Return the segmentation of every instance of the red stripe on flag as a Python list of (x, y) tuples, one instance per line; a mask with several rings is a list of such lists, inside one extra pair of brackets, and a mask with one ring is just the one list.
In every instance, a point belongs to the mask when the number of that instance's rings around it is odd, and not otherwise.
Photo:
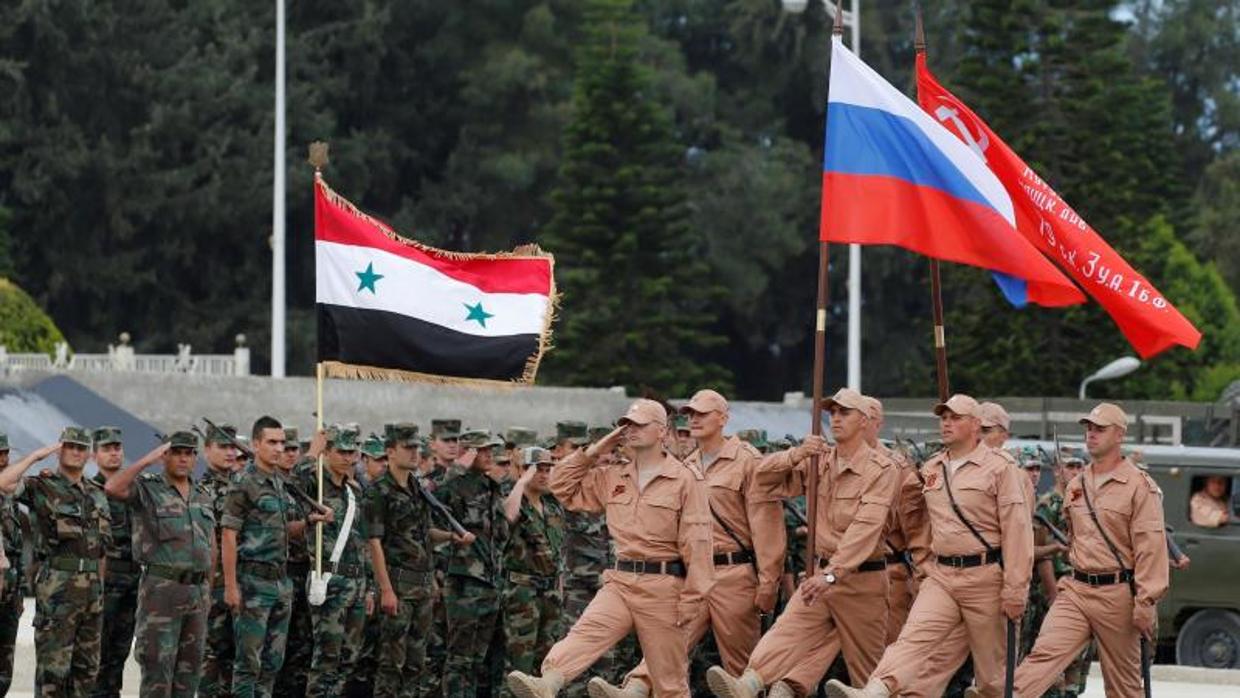
[(538, 257), (493, 258), (483, 255), (446, 256), (426, 247), (409, 244), (396, 240), (386, 234), (376, 222), (357, 212), (331, 201), (322, 186), (317, 186), (315, 196), (315, 236), (317, 240), (378, 249), (435, 269), (447, 276), (477, 288), (482, 292), (550, 295), (552, 286), (552, 265), (550, 259)]
[(933, 187), (924, 187), (893, 177), (824, 172), (820, 239), (827, 242), (888, 245), (895, 245), (929, 257), (999, 271), (1033, 282), (1040, 282), (1046, 297), (1035, 299), (1042, 306), (1070, 305), (1080, 301), (1080, 293), (1036, 250), (1019, 238), (1005, 242), (978, 233), (990, 231), (1005, 235), (1010, 233), (1011, 225), (991, 207), (955, 197)]

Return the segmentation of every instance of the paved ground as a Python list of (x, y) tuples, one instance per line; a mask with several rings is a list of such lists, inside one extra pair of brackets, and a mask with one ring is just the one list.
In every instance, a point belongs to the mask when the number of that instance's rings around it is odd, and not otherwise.
[[(1240, 670), (1212, 670), (1160, 665), (1153, 668), (1154, 683), (1153, 694), (1160, 698), (1240, 698)], [(35, 660), (31, 622), (33, 615), (33, 600), (27, 599), (26, 610), (18, 636), (15, 663), (15, 673), (13, 687), (8, 695), (14, 698), (33, 698), (33, 683)], [(1088, 690), (1082, 698), (1104, 698), (1105, 692), (1099, 666), (1095, 663), (1092, 667)], [(137, 688), (140, 680), (138, 668), (131, 657), (126, 667), (124, 696), (138, 696)]]

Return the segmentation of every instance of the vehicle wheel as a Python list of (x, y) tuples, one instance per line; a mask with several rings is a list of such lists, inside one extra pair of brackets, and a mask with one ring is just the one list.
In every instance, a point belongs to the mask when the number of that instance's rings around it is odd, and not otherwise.
[(1195, 613), (1182, 627), (1176, 640), (1176, 660), (1178, 664), (1199, 667), (1232, 669), (1240, 668), (1240, 615), (1232, 611), (1217, 609), (1207, 609)]

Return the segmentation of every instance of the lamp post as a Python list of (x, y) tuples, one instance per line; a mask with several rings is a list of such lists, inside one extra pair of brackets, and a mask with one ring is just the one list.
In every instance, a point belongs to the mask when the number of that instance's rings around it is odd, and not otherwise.
[(1078, 398), (1085, 401), (1087, 385), (1093, 382), (1116, 379), (1130, 374), (1138, 369), (1142, 363), (1139, 359), (1131, 356), (1124, 356), (1113, 361), (1104, 366), (1091, 375), (1087, 377), (1080, 383)]
[[(849, 244), (848, 306), (847, 363), (847, 386), (855, 390), (861, 391), (861, 246), (857, 244)], [(842, 23), (850, 29), (851, 47), (854, 54), (860, 57), (860, 34), (859, 11), (860, 0), (850, 0), (850, 10), (843, 12)], [(800, 14), (807, 9), (809, 0), (782, 0), (783, 9), (791, 14)], [(836, 9), (835, 3), (831, 0), (823, 0), (828, 15), (834, 20)]]

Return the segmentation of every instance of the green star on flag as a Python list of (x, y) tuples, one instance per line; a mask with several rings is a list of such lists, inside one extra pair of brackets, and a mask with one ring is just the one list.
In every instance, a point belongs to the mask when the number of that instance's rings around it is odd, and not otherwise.
[(354, 272), (360, 282), (357, 290), (358, 294), (364, 290), (369, 290), (372, 294), (376, 294), (376, 282), (385, 276), (375, 273), (373, 269), (373, 263), (368, 263), (367, 267), (364, 271)]
[(486, 326), (486, 320), (495, 316), (487, 312), (483, 309), (481, 301), (472, 306), (468, 304), (462, 304), (470, 311), (464, 321), (477, 321), (484, 329)]

